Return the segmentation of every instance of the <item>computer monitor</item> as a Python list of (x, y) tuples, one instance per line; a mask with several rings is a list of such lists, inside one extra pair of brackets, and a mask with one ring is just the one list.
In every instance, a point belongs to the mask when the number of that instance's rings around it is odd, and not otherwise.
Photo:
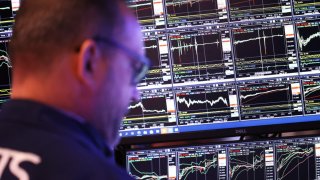
[(11, 67), (10, 59), (8, 53), (8, 47), (9, 39), (12, 35), (13, 15), (14, 10), (13, 12), (12, 3), (15, 1), (4, 0), (0, 2), (0, 8), (1, 6), (0, 13), (0, 106), (1, 108), (1, 104), (10, 98), (10, 94), (11, 90), (10, 91), (11, 81), (11, 71), (12, 65)]
[(320, 178), (320, 136), (314, 136), (312, 137), (286, 138), (280, 138), (272, 140), (265, 140), (238, 142), (234, 142), (193, 146), (187, 146), (151, 149), (145, 149), (130, 151), (126, 152), (126, 168), (129, 174), (136, 179), (161, 179), (198, 180), (202, 179), (229, 180), (247, 180), (251, 179), (268, 180), (312, 180)]
[(128, 0), (128, 6), (133, 9), (140, 22), (147, 54), (153, 65), (146, 77), (139, 85), (141, 101), (129, 105), (129, 113), (124, 119), (121, 127), (120, 134), (123, 138), (122, 144), (146, 142), (165, 141), (172, 139), (228, 135), (314, 128), (319, 128), (320, 112), (320, 22), (319, 3), (314, 1), (300, 0), (240, 1), (233, 0)]
[[(305, 0), (272, 0), (268, 1), (206, 0), (128, 0), (128, 5), (136, 15), (141, 24), (141, 28), (147, 56), (152, 60), (152, 66), (146, 77), (138, 86), (141, 96), (140, 102), (134, 102), (129, 107), (129, 112), (123, 120), (119, 133), (123, 138), (122, 144), (140, 143), (195, 138), (203, 138), (241, 134), (300, 130), (314, 128), (319, 128), (320, 112), (320, 16), (318, 3)], [(0, 6), (0, 105), (10, 97), (11, 73), (11, 64), (7, 51), (9, 39), (12, 33), (13, 18), (20, 5), (20, 0), (2, 0)]]

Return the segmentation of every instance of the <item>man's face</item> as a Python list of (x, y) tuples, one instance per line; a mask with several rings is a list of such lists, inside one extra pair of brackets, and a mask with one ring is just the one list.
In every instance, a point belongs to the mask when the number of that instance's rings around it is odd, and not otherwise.
[[(100, 68), (101, 74), (101, 83), (96, 95), (98, 103), (96, 112), (97, 114), (95, 125), (103, 132), (108, 143), (111, 147), (117, 144), (119, 139), (118, 133), (123, 116), (127, 113), (130, 102), (139, 100), (139, 94), (136, 88), (136, 84), (132, 83), (134, 71), (133, 67), (135, 62), (129, 54), (127, 54), (122, 50), (115, 48), (113, 56), (106, 61)], [(127, 16), (126, 25), (123, 32), (114, 40), (136, 53), (144, 56), (143, 45), (141, 38), (140, 28), (135, 19)]]

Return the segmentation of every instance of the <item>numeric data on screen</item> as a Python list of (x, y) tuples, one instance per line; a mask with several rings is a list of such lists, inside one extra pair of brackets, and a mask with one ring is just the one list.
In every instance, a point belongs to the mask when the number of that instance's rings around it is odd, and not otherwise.
[[(275, 123), (279, 118), (282, 123), (303, 122), (304, 117), (320, 119), (319, 98), (318, 88), (320, 73), (320, 0), (172, 0), (129, 0), (128, 4), (135, 14), (141, 25), (146, 55), (152, 60), (152, 65), (145, 78), (137, 85), (141, 95), (147, 90), (156, 90), (165, 89), (170, 95), (172, 110), (169, 118), (159, 114), (152, 117), (160, 117), (159, 123), (150, 124), (145, 121), (146, 127), (142, 127), (140, 121), (127, 121), (128, 119), (137, 118), (148, 119), (150, 115), (144, 113), (128, 114), (123, 123), (122, 130), (149, 130), (153, 127), (170, 127), (169, 131), (165, 130), (164, 133), (177, 132), (185, 127), (196, 127), (195, 129), (208, 130), (215, 128), (217, 124), (225, 124), (237, 122), (265, 120), (264, 124)], [(163, 104), (163, 111), (166, 106), (155, 97), (154, 100), (155, 104)], [(196, 129), (197, 125), (210, 125), (205, 127)]]
[(320, 137), (304, 137), (302, 138), (286, 139), (280, 138), (273, 140), (239, 142), (224, 144), (220, 144), (196, 146), (176, 147), (159, 149), (141, 150), (127, 152), (126, 159), (128, 173), (136, 179), (149, 179), (196, 180), (249, 180), (253, 179), (266, 180), (312, 180), (320, 178)]

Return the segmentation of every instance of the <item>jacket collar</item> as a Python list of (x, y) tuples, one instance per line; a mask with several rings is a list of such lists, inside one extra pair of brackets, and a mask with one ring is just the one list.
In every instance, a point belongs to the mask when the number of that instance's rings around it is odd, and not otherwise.
[(74, 116), (70, 116), (69, 114), (44, 104), (35, 101), (18, 99), (13, 99), (3, 104), (2, 109), (0, 113), (0, 121), (5, 121), (8, 123), (22, 123), (27, 124), (45, 131), (56, 133), (67, 138), (72, 138), (86, 147), (98, 153), (102, 153), (107, 156), (112, 156), (112, 152), (105, 143), (104, 139), (102, 137), (94, 127), (87, 123), (82, 122)]

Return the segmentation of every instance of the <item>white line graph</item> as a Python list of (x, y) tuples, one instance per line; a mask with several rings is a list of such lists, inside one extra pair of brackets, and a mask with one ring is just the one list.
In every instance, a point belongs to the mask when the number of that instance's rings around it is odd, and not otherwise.
[(144, 49), (155, 49), (159, 46), (155, 45), (151, 45), (153, 46), (145, 46)]
[[(312, 154), (314, 151), (312, 147), (304, 149), (300, 148), (301, 151), (293, 151), (284, 153), (279, 156), (277, 162), (278, 168), (277, 166), (277, 171), (279, 174), (278, 180), (282, 180), (283, 179), (293, 171), (297, 168), (299, 168), (300, 165), (306, 161), (307, 161), (314, 155)], [(290, 167), (290, 164), (295, 160), (299, 161), (297, 162), (291, 165), (294, 167)], [(281, 169), (282, 173), (280, 171)]]
[(131, 106), (131, 105), (127, 108), (130, 109), (141, 108), (143, 112), (146, 112), (149, 113), (147, 112), (152, 113), (164, 113), (168, 111), (164, 110), (149, 110), (145, 108), (142, 102), (140, 102), (136, 104)]
[(6, 65), (8, 68), (12, 68), (9, 56), (7, 52), (8, 51), (2, 50), (0, 50), (0, 53), (4, 55), (1, 55), (0, 58), (0, 68), (2, 65)]
[[(196, 173), (194, 172), (199, 173), (202, 175), (207, 176), (206, 174), (210, 171), (209, 170), (216, 168), (218, 164), (217, 163), (217, 157), (213, 157), (208, 159), (200, 160), (198, 162), (198, 158), (201, 158), (201, 156), (196, 156), (195, 158), (195, 162), (193, 161), (189, 163), (181, 163), (181, 161), (180, 160), (179, 175), (179, 180), (183, 180), (190, 179), (189, 177), (188, 179), (189, 174)], [(206, 155), (203, 156), (206, 158)]]
[[(147, 172), (138, 170), (136, 166), (135, 166), (133, 162), (129, 162), (131, 166), (133, 169), (134, 170), (139, 173), (140, 176), (141, 174), (141, 177), (137, 175), (135, 175), (130, 172), (128, 173), (136, 179), (140, 180), (149, 179), (155, 179), (157, 180), (166, 179), (168, 178), (167, 175), (159, 175), (155, 172), (151, 171), (153, 172)], [(151, 166), (152, 168), (152, 163)], [(159, 162), (160, 164), (160, 161)]]
[(180, 0), (178, 1), (174, 0), (170, 3), (169, 1), (167, 4), (167, 6), (177, 6), (181, 7), (182, 5), (189, 4), (191, 8), (193, 5), (194, 4), (198, 3), (198, 4), (204, 1), (211, 1), (213, 3), (215, 2), (212, 0)]
[(265, 36), (264, 32), (263, 31), (263, 35), (264, 36), (255, 38), (251, 38), (244, 40), (239, 40), (234, 42), (235, 46), (236, 45), (247, 42), (256, 40), (260, 40), (262, 39), (264, 40), (264, 44), (265, 44), (265, 40), (269, 38), (278, 37), (283, 37), (285, 36), (280, 34), (271, 36)]
[(177, 96), (177, 102), (180, 103), (184, 103), (186, 104), (188, 108), (192, 105), (197, 104), (210, 104), (208, 105), (212, 106), (220, 102), (220, 101), (224, 103), (227, 107), (228, 106), (228, 102), (226, 98), (222, 97), (220, 97), (216, 100), (203, 100), (205, 101), (200, 100), (196, 100), (188, 99), (188, 100), (184, 97), (180, 98), (182, 97)]
[(129, 5), (130, 8), (137, 8), (143, 6), (150, 6), (153, 4), (151, 2), (149, 3), (137, 4)]
[(304, 50), (302, 49), (309, 44), (311, 40), (315, 39), (316, 38), (320, 38), (320, 32), (315, 33), (309, 36), (308, 38), (304, 39), (304, 38), (302, 35), (301, 37), (299, 31), (297, 36), (298, 40), (298, 45), (299, 43), (300, 50)]
[[(288, 57), (288, 51), (291, 51), (292, 48), (288, 49), (286, 37), (284, 33), (284, 29), (279, 27), (280, 28), (276, 28), (260, 29), (258, 28), (251, 30), (242, 29), (245, 31), (242, 33), (234, 35), (235, 55), (237, 60), (242, 61), (239, 59), (255, 59), (260, 61), (256, 63), (260, 67), (252, 71), (267, 71), (271, 68), (274, 69), (279, 64), (275, 64), (277, 58), (282, 57)], [(265, 59), (273, 59), (272, 65)], [(284, 66), (283, 69), (287, 69), (287, 66)], [(247, 49), (252, 49), (251, 51), (247, 51)], [(248, 70), (247, 68), (244, 70)]]
[(8, 68), (12, 68), (10, 61), (10, 60), (7, 56), (1, 55), (0, 58), (0, 68), (2, 65), (6, 65)]
[(312, 87), (305, 90), (305, 96), (307, 96), (314, 92), (318, 91), (319, 89), (320, 91), (320, 86), (314, 86), (316, 87)]
[(264, 30), (263, 32), (263, 36), (259, 37), (261, 36), (255, 38), (251, 38), (243, 40), (239, 40), (234, 42), (234, 45), (236, 45), (248, 42), (253, 41), (259, 40), (260, 43), (260, 40), (263, 40), (264, 48), (264, 53), (267, 54), (267, 49), (266, 40), (269, 39), (273, 39), (275, 37), (284, 37), (284, 35), (282, 34), (278, 34), (270, 36), (266, 36)]
[(226, 8), (226, 2), (223, 0), (170, 0), (166, 0), (166, 4), (167, 14), (169, 15), (168, 22), (170, 24), (173, 26), (177, 26), (177, 23), (183, 23), (187, 21), (190, 22), (196, 22), (202, 24), (207, 24), (207, 22), (202, 21), (206, 19), (209, 21), (215, 20), (219, 21), (223, 21), (227, 20), (224, 15), (227, 15)]
[(10, 10), (12, 8), (8, 7), (4, 7), (0, 8), (0, 10)]
[(155, 175), (144, 175), (141, 177), (133, 175), (131, 175), (135, 178), (134, 179), (140, 180), (144, 180), (151, 179), (151, 180), (155, 179), (156, 180), (166, 179), (169, 177), (166, 175), (159, 176)]
[(179, 56), (180, 56), (186, 52), (190, 50), (191, 50), (194, 46), (197, 57), (198, 55), (198, 46), (203, 46), (210, 45), (214, 44), (219, 45), (220, 42), (218, 40), (215, 42), (199, 44), (198, 43), (196, 38), (194, 38), (194, 44), (190, 43), (191, 44), (187, 43), (183, 43), (179, 40), (177, 40), (178, 45), (176, 46), (178, 47), (173, 47), (172, 46), (171, 51), (178, 50), (179, 54)]
[(238, 179), (239, 175), (243, 172), (253, 171), (253, 172), (257, 169), (263, 169), (264, 167), (264, 153), (262, 152), (261, 151), (260, 155), (255, 155), (252, 160), (251, 162), (240, 160), (241, 159), (230, 158), (230, 161), (234, 161), (237, 165), (231, 168), (230, 173), (231, 178), (235, 180)]
[(272, 90), (263, 92), (255, 93), (254, 94), (242, 95), (239, 97), (242, 99), (246, 99), (250, 97), (253, 97), (259, 95), (267, 94), (280, 91), (288, 91), (289, 89), (289, 87), (285, 88), (284, 88)]

